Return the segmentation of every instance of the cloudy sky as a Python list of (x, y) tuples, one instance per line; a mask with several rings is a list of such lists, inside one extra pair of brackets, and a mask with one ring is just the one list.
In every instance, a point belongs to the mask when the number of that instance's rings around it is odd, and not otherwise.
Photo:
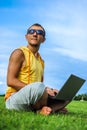
[[(34, 23), (39, 23), (45, 28), (46, 32), (46, 41), (41, 45), (40, 52), (42, 56), (45, 61), (45, 66), (44, 83), (49, 86), (60, 89), (64, 83), (70, 75), (70, 74), (74, 74), (85, 79), (87, 79), (87, 0), (0, 0), (0, 94), (5, 93), (6, 85), (6, 76), (9, 57), (11, 53), (14, 49), (19, 47), (23, 45), (26, 46), (27, 44), (26, 39), (25, 41), (25, 36), (27, 28)], [(87, 82), (85, 82), (85, 83), (82, 87), (78, 93), (87, 93)]]

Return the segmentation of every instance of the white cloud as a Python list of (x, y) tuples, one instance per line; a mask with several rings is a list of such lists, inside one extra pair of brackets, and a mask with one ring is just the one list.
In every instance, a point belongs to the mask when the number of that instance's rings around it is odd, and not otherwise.
[(77, 6), (76, 4), (74, 10), (71, 5), (69, 6), (70, 3), (65, 5), (61, 5), (65, 7), (64, 8), (60, 8), (59, 6), (58, 10), (56, 7), (56, 11), (60, 11), (57, 13), (59, 14), (54, 13), (55, 11), (53, 9), (51, 14), (51, 11), (49, 16), (51, 21), (52, 18), (52, 22), (49, 23), (49, 20), (48, 23), (46, 24), (48, 37), (50, 34), (50, 39), (52, 44), (51, 45), (53, 44), (52, 49), (59, 53), (63, 54), (64, 55), (68, 55), (66, 56), (72, 57), (76, 59), (81, 59), (79, 60), (87, 61), (87, 21), (86, 12), (85, 12), (83, 4), (82, 5), (77, 3)]
[(5, 66), (5, 65), (1, 67), (1, 64), (0, 66), (0, 79), (3, 78), (5, 78), (7, 73), (7, 66)]
[[(3, 88), (5, 84), (6, 85), (5, 81), (0, 81), (0, 87), (2, 84)], [(1, 87), (1, 89), (2, 89), (2, 88)]]
[(85, 54), (83, 51), (83, 53), (79, 51), (73, 50), (74, 49), (70, 50), (72, 49), (59, 48), (54, 48), (54, 52), (55, 51), (62, 54), (67, 56), (70, 57), (84, 61), (86, 61), (87, 63), (87, 51)]
[(7, 70), (8, 56), (7, 58), (6, 54), (2, 54), (4, 55), (0, 55), (0, 61), (1, 59), (0, 66), (0, 80), (6, 81), (4, 80), (6, 80)]
[(0, 81), (0, 85), (4, 84), (2, 83), (4, 82)]

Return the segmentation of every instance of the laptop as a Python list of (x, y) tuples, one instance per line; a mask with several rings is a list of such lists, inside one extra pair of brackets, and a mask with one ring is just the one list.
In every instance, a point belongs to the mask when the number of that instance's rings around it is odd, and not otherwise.
[(66, 101), (67, 101), (71, 102), (75, 96), (76, 94), (82, 86), (86, 80), (75, 75), (71, 74), (65, 83), (61, 88), (58, 93), (54, 96), (50, 96), (49, 94), (48, 99), (48, 106), (55, 104), (61, 103), (62, 101), (62, 103)]

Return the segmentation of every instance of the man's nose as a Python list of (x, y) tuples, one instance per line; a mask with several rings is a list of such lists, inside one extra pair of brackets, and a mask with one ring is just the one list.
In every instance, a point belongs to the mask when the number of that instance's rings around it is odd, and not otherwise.
[(34, 31), (33, 35), (37, 35), (36, 31), (35, 33)]

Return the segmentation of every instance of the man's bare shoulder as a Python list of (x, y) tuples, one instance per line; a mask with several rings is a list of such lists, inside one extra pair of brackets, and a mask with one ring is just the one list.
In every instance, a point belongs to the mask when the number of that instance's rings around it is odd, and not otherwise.
[(23, 58), (24, 60), (24, 54), (22, 50), (20, 49), (16, 49), (11, 53), (10, 57), (10, 61), (11, 59), (15, 59), (15, 58), (20, 60), (20, 57), (22, 59)]

